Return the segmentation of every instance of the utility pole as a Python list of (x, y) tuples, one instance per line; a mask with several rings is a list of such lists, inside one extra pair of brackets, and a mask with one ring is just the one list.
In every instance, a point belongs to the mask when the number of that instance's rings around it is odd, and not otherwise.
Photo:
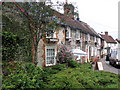
[[(119, 26), (120, 22), (120, 1), (118, 4), (118, 40), (120, 40), (120, 24)], [(120, 43), (118, 43), (118, 50), (117, 48), (118, 59), (120, 62)]]

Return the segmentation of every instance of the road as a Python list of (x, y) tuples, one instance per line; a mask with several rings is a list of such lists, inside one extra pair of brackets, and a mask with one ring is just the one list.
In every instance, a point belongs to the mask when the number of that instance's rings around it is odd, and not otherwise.
[(105, 61), (105, 58), (103, 58), (99, 61), (101, 61), (103, 65), (103, 69), (104, 71), (108, 71), (116, 74), (120, 74), (120, 69), (118, 69), (110, 65), (109, 66), (109, 61)]

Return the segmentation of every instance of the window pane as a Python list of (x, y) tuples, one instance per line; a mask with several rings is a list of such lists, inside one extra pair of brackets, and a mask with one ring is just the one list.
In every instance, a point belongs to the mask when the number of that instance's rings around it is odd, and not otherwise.
[(54, 64), (55, 54), (55, 49), (47, 49), (47, 56), (46, 60), (47, 58), (46, 63), (49, 64)]

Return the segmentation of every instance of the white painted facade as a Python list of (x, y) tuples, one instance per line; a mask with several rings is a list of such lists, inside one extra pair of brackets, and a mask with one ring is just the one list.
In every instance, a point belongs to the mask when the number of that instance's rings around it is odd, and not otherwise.
[(104, 54), (107, 55), (108, 54), (107, 49), (108, 48), (110, 48), (110, 52), (108, 53), (111, 53), (113, 51), (117, 51), (117, 44), (113, 43), (107, 43), (105, 40), (104, 42)]

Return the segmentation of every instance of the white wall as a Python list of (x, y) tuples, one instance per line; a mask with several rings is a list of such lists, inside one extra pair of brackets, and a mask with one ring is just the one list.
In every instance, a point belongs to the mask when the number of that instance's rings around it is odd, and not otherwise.
[(117, 45), (117, 58), (120, 62), (120, 44), (118, 42)]

